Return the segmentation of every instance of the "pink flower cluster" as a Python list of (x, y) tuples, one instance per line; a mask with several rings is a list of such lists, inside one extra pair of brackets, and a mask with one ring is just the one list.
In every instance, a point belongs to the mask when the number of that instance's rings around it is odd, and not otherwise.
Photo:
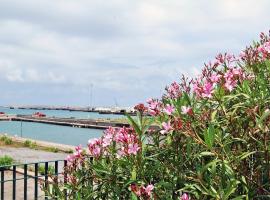
[(159, 115), (161, 111), (160, 112), (161, 108), (161, 104), (157, 99), (153, 99), (151, 98), (147, 100), (148, 105), (149, 103), (148, 112), (151, 116), (155, 116)]
[(171, 85), (166, 88), (168, 95), (171, 99), (175, 99), (179, 98), (182, 94), (182, 92), (180, 86), (177, 82), (173, 82)]
[(227, 90), (231, 92), (236, 86), (238, 81), (238, 80), (242, 80), (244, 78), (244, 74), (242, 70), (239, 68), (229, 68), (225, 74), (224, 75), (225, 83), (224, 85)]
[(74, 161), (79, 160), (81, 161), (84, 160), (83, 150), (81, 145), (80, 145), (76, 147), (75, 148), (75, 152), (72, 154), (67, 156), (66, 160), (68, 161), (68, 164), (74, 163)]
[(105, 131), (103, 136), (99, 139), (95, 139), (89, 140), (88, 144), (88, 148), (91, 155), (97, 158), (98, 157), (102, 155), (100, 154), (108, 155), (112, 146), (113, 142), (117, 142), (115, 148), (117, 148), (117, 157), (127, 156), (132, 155), (136, 155), (137, 153), (140, 149), (138, 137), (133, 129), (124, 127), (119, 129), (114, 128), (110, 127)]
[(164, 107), (164, 111), (167, 115), (171, 115), (174, 114), (172, 113), (176, 111), (175, 110), (174, 106), (170, 105), (171, 104), (166, 104), (165, 109)]
[(270, 41), (269, 41), (267, 42), (266, 42), (258, 47), (258, 52), (261, 53), (262, 57), (264, 60), (268, 58), (269, 58), (270, 54)]
[(152, 194), (152, 190), (153, 192), (154, 186), (151, 184), (147, 185), (146, 187), (142, 186), (139, 186), (135, 184), (132, 184), (131, 187), (131, 191), (135, 193), (138, 197), (143, 197), (143, 199), (150, 199), (150, 198)]
[(216, 60), (214, 65), (217, 66), (222, 65), (226, 65), (227, 67), (231, 67), (234, 63), (235, 62), (239, 60), (232, 54), (227, 54), (229, 53), (221, 54), (221, 53), (216, 56)]
[(100, 139), (95, 138), (88, 141), (88, 147), (90, 154), (91, 155), (95, 157), (99, 157), (101, 155), (101, 151), (103, 144), (102, 145), (102, 140)]
[(170, 121), (166, 122), (163, 122), (162, 125), (162, 130), (160, 131), (161, 135), (162, 133), (163, 135), (168, 133), (172, 130), (174, 129), (172, 127)]
[(197, 97), (212, 98), (212, 94), (214, 93), (214, 84), (212, 82), (208, 81), (207, 81), (203, 84), (201, 84), (197, 79), (194, 83), (193, 87), (194, 93), (195, 93)]
[(184, 193), (180, 198), (180, 200), (190, 200), (189, 195), (186, 193)]
[(235, 89), (239, 81), (243, 81), (243, 80), (248, 78), (241, 68), (231, 67), (224, 72), (218, 71), (220, 72), (214, 73), (209, 77), (205, 77), (205, 80), (206, 81), (201, 81), (204, 80), (204, 79), (200, 78), (195, 80), (193, 86), (194, 93), (195, 93), (197, 97), (210, 98), (212, 98), (215, 88), (218, 84), (222, 86), (227, 90), (231, 92), (234, 88)]
[(189, 106), (182, 106), (181, 108), (182, 114), (186, 115), (186, 114), (191, 116), (193, 113), (193, 111), (191, 107)]

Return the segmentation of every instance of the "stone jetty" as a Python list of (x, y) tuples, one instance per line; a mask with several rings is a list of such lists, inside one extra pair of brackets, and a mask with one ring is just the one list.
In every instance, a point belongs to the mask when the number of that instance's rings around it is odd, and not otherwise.
[(9, 121), (14, 121), (31, 122), (42, 123), (58, 125), (64, 126), (68, 126), (82, 128), (102, 129), (106, 129), (111, 126), (112, 127), (129, 127), (129, 124), (127, 123), (116, 122), (107, 120), (84, 119), (66, 118), (46, 117), (36, 117), (32, 115), (2, 115), (1, 117), (0, 115), (0, 120)]

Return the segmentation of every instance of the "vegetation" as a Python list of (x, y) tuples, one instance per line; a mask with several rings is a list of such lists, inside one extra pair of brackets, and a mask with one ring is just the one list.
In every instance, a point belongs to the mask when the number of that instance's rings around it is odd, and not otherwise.
[(25, 147), (37, 150), (39, 150), (51, 152), (58, 153), (56, 152), (73, 153), (73, 150), (71, 149), (66, 149), (66, 150), (55, 147), (49, 147), (39, 146), (36, 141), (30, 140), (28, 139), (22, 142), (15, 139), (13, 141), (12, 138), (6, 135), (2, 135), (1, 137), (0, 135), (0, 146), (7, 145), (13, 147), (19, 148), (20, 147)]
[[(262, 33), (259, 41), (248, 47), (238, 56), (231, 55), (226, 53), (217, 55), (214, 61), (205, 65), (200, 76), (194, 79), (182, 77), (180, 83), (175, 82), (166, 88), (166, 92), (161, 99), (151, 99), (147, 100), (148, 106), (140, 104), (135, 107), (138, 115), (136, 119), (126, 116), (133, 128), (108, 129), (101, 138), (89, 141), (88, 146), (89, 151), (85, 154), (80, 147), (75, 148), (75, 153), (68, 157), (68, 165), (65, 169), (67, 175), (67, 183), (51, 183), (49, 188), (44, 188), (50, 197), (58, 199), (64, 199), (64, 193), (67, 188), (68, 199), (162, 199), (199, 199), (203, 200), (216, 199), (226, 200), (231, 199), (269, 199), (270, 195), (270, 129), (270, 37)], [(152, 123), (159, 124), (161, 130), (154, 130), (148, 129)], [(146, 119), (144, 113), (148, 113), (153, 116)]]
[(1, 156), (0, 159), (0, 168), (3, 166), (12, 165), (14, 160), (13, 159), (12, 157), (5, 155), (3, 156)]
[(59, 150), (57, 147), (50, 147), (49, 146), (48, 151), (56, 153), (60, 151)]
[[(45, 165), (43, 164), (44, 165), (39, 164), (38, 168), (38, 172), (42, 175), (45, 175)], [(54, 166), (50, 165), (48, 167), (48, 174), (51, 175), (55, 173), (55, 169)], [(30, 171), (34, 171), (34, 167), (33, 166), (29, 166), (28, 170)]]
[[(45, 175), (45, 166), (43, 165), (39, 165), (38, 170), (38, 171), (41, 175)], [(55, 168), (53, 166), (49, 165), (48, 168), (48, 174), (54, 174), (55, 170)]]
[(5, 145), (11, 145), (13, 142), (11, 138), (6, 135), (2, 135), (0, 138), (0, 141), (4, 142)]
[(24, 147), (28, 147), (32, 149), (37, 149), (37, 143), (30, 140), (25, 140), (24, 143)]

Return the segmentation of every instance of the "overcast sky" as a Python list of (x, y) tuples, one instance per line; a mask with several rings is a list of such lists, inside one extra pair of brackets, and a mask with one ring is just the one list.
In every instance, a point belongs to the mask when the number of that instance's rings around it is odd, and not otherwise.
[(208, 62), (219, 52), (228, 52), (237, 53), (247, 45), (258, 38), (259, 32), (270, 30), (270, 0), (203, 0), (199, 1), (189, 0), (71, 0), (0, 0), (0, 88), (1, 94), (0, 105), (86, 105), (90, 105), (90, 93), (91, 83), (93, 87), (93, 106), (113, 105), (128, 106), (139, 102), (143, 102), (149, 97), (159, 97), (163, 91), (166, 85), (179, 78), (182, 73), (193, 76), (200, 70), (204, 62)]

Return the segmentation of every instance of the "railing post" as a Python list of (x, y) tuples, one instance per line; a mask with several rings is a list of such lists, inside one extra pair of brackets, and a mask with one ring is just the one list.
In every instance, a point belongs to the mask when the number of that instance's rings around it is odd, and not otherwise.
[(1, 172), (1, 200), (4, 200), (4, 175), (5, 169), (4, 168), (0, 168)]
[[(48, 188), (48, 167), (49, 169), (48, 165), (49, 166), (47, 161), (46, 163), (45, 161), (45, 189), (47, 192)], [(48, 195), (46, 191), (45, 194), (45, 199), (47, 200), (48, 199), (47, 195)]]
[(24, 200), (27, 200), (27, 164), (24, 164)]
[[(54, 170), (56, 180), (54, 181), (56, 181), (55, 183), (58, 187), (58, 175), (59, 177), (58, 172), (58, 161), (55, 161), (55, 172)], [(55, 196), (57, 195), (56, 191), (54, 192)]]
[(12, 199), (15, 200), (16, 200), (16, 173), (17, 173), (16, 169), (16, 165), (14, 165), (13, 168), (13, 186)]
[[(68, 183), (67, 182), (67, 175), (66, 170), (67, 164), (67, 160), (64, 160), (64, 184)], [(64, 192), (65, 198), (64, 196), (65, 200), (67, 200), (67, 191), (65, 188)]]
[(37, 200), (38, 198), (38, 163), (35, 163), (35, 167), (34, 165), (35, 171), (35, 178), (34, 176), (35, 180), (34, 193), (34, 199)]

